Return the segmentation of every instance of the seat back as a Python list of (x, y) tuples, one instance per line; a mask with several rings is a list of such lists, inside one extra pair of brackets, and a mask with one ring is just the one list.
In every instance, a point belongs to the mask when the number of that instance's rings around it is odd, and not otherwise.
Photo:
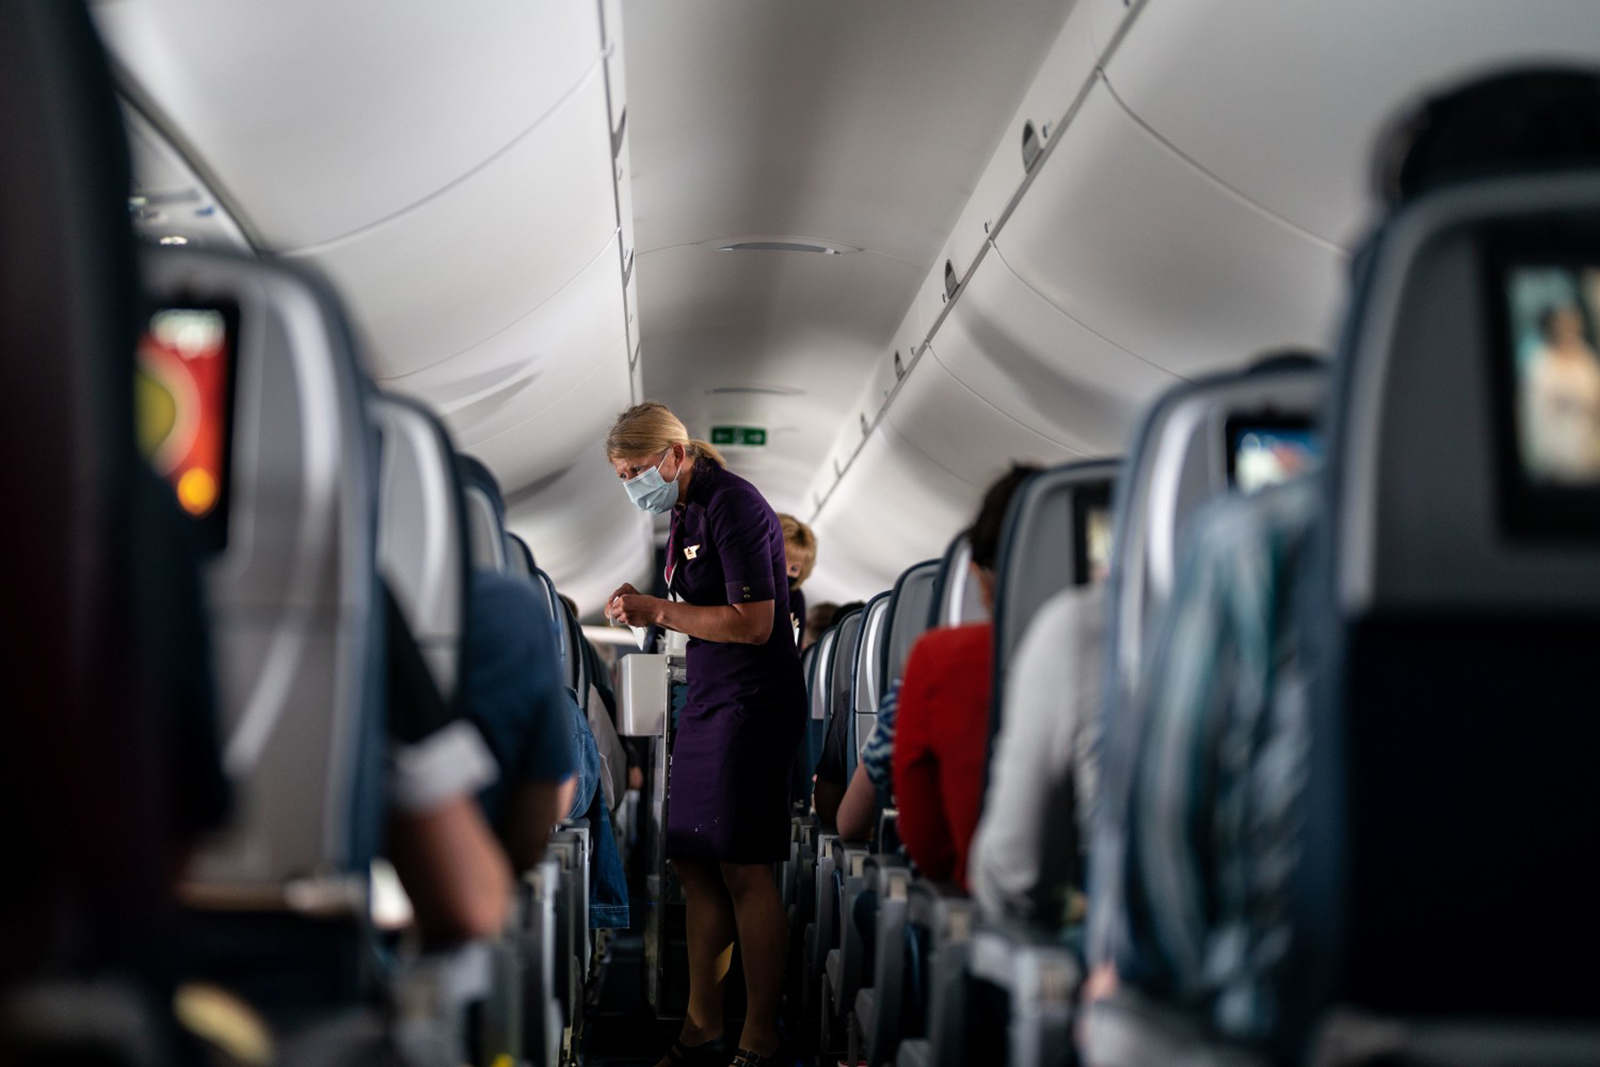
[(983, 604), (980, 586), (970, 567), (971, 547), (967, 534), (963, 532), (951, 541), (940, 561), (934, 589), (927, 629), (986, 621), (989, 616)]
[(879, 677), (884, 690), (902, 675), (912, 647), (916, 641), (928, 628), (941, 566), (941, 560), (927, 560), (914, 565), (900, 575), (892, 591), (888, 612), (887, 634), (879, 646), (881, 659)]
[[(211, 730), (211, 694), (194, 552), (169, 491), (155, 482), (135, 451), (134, 352), (141, 316), (134, 244), (128, 217), (129, 166), (110, 76), (84, 5), (40, 0), (10, 0), (0, 5), (0, 183), (7, 194), (0, 203), (0, 334), (0, 378), (17, 402), (0, 430), (7, 461), (0, 484), (10, 505), (0, 537), (8, 563), (0, 577), (0, 641), (8, 651), (0, 691), (7, 737), (0, 749), (0, 794), (8, 860), (25, 875), (6, 878), (0, 896), (0, 996), (46, 971), (62, 980), (112, 966), (126, 977), (165, 971), (171, 956), (160, 916), (187, 837), (217, 817), (195, 809), (197, 795), (220, 783), (210, 739), (185, 751), (196, 726)], [(101, 1022), (78, 1013), (58, 1020), (87, 1034)], [(27, 1011), (7, 1013), (5, 1025), (46, 1021)], [(19, 1052), (8, 1031), (0, 1034), (0, 1058)]]
[(885, 591), (873, 597), (864, 608), (861, 629), (852, 666), (850, 742), (847, 751), (847, 769), (852, 775), (861, 749), (873, 727), (882, 693), (881, 676), (881, 650), (886, 640), (892, 591)]
[(579, 692), (583, 658), (577, 644), (578, 636), (575, 625), (560, 598), (554, 583), (548, 574), (541, 569), (535, 568), (533, 575), (536, 585), (541, 589), (551, 624), (551, 632), (555, 639), (559, 667), (564, 684), (578, 694), (581, 701), (586, 701), (587, 692)]
[(203, 250), (156, 248), (144, 253), (145, 282), (158, 306), (176, 310), (178, 331), (222, 331), (203, 343), (224, 345), (232, 383), (231, 418), (220, 420), (220, 484), (186, 502), (190, 508), (215, 503), (205, 521), (217, 550), (208, 567), (207, 584), (218, 661), (226, 766), (238, 789), (238, 813), (232, 830), (198, 857), (190, 871), (189, 897), (225, 907), (298, 910), (305, 900), (364, 906), (366, 871), (378, 843), (382, 809), (383, 623), (376, 568), (377, 447), (366, 411), (368, 388), (357, 366), (341, 311), (325, 288), (281, 266)]
[(381, 437), (378, 549), (379, 570), (408, 624), (442, 696), (448, 703), (454, 700), (464, 659), (471, 578), (466, 505), (450, 438), (441, 421), (416, 402), (393, 396), (375, 396), (368, 405)]
[(536, 568), (535, 558), (530, 547), (525, 540), (516, 534), (507, 532), (505, 538), (509, 572), (517, 576), (530, 578)]
[(1116, 525), (1108, 589), (1111, 617), (1109, 636), (1115, 683), (1107, 701), (1115, 708), (1125, 707), (1140, 683), (1140, 670), (1171, 593), (1180, 552), (1191, 518), (1202, 504), (1236, 487), (1251, 492), (1276, 476), (1288, 477), (1314, 466), (1320, 459), (1320, 442), (1313, 427), (1327, 391), (1327, 363), (1307, 353), (1285, 352), (1262, 358), (1248, 369), (1181, 384), (1155, 401), (1134, 435), (1127, 468), (1118, 485)]
[(1600, 316), (1600, 170), (1569, 170), (1448, 185), (1404, 207), (1383, 228), (1365, 262), (1333, 387), (1322, 513), (1314, 542), (1322, 551), (1306, 580), (1307, 617), (1322, 622), (1313, 689), (1305, 839), (1322, 849), (1302, 866), (1300, 931), (1338, 965), (1339, 994), (1380, 1011), (1593, 1018), (1600, 999), (1599, 857), (1579, 843), (1592, 837), (1590, 768), (1600, 737), (1592, 689), (1592, 652), (1600, 633), (1600, 382), (1593, 325)]
[(991, 736), (999, 730), (1008, 665), (1027, 625), (1042, 604), (1057, 592), (1075, 585), (1089, 584), (1096, 556), (1109, 553), (1111, 486), (1121, 467), (1120, 461), (1097, 460), (1062, 465), (1033, 475), (1017, 489), (1008, 505), (996, 567), (995, 582), (993, 686), (990, 721)]
[(505, 574), (511, 567), (505, 537), (505, 512), (502, 494), (498, 482), (490, 470), (475, 457), (462, 454), (457, 456), (461, 479), (464, 486), (468, 516), (472, 565), (476, 568)]

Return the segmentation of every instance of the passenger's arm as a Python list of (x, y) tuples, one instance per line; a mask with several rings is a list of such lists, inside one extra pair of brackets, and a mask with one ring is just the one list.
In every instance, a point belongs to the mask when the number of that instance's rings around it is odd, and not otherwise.
[(518, 781), (511, 792), (505, 819), (505, 841), (514, 870), (521, 872), (530, 870), (542, 859), (552, 830), (560, 822), (572, 805), (577, 783), (576, 774), (559, 781)]
[(771, 635), (774, 621), (775, 600), (703, 606), (671, 601), (641, 594), (623, 594), (616, 596), (606, 607), (607, 617), (632, 626), (659, 625), (702, 640), (718, 643), (764, 644)]
[(865, 764), (859, 763), (838, 806), (836, 824), (840, 837), (846, 841), (869, 841), (873, 834), (872, 818), (876, 805), (876, 790), (867, 773)]
[(814, 783), (813, 798), (813, 806), (819, 820), (824, 824), (836, 826), (840, 806), (845, 790), (842, 783), (822, 778), (820, 774)]
[(452, 940), (481, 938), (496, 935), (507, 922), (511, 896), (511, 869), (473, 797), (457, 795), (425, 811), (394, 810), (390, 823), (390, 858), (411, 901), (419, 929), (429, 938)]

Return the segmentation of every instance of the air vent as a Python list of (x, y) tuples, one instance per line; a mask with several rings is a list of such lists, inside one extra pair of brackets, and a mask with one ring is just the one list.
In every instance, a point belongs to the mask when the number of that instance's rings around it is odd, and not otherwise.
[(1022, 155), (1025, 171), (1030, 171), (1039, 158), (1043, 151), (1042, 143), (1031, 121), (1025, 122), (1022, 133)]
[(701, 247), (721, 252), (773, 252), (815, 254), (834, 256), (850, 254), (861, 251), (858, 247), (817, 238), (788, 235), (742, 235), (699, 242)]
[(792, 387), (775, 385), (732, 385), (710, 388), (703, 391), (707, 395), (749, 395), (794, 396), (804, 395), (805, 391), (801, 389)]

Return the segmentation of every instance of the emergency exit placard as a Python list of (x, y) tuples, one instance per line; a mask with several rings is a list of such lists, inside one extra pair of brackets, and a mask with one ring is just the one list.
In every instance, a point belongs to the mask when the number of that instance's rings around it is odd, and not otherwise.
[(767, 432), (765, 428), (742, 426), (712, 426), (711, 431), (711, 444), (720, 446), (764, 447), (767, 442)]

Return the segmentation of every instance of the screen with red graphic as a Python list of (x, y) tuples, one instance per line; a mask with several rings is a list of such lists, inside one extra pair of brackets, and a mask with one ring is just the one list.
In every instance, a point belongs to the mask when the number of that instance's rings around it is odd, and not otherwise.
[(231, 308), (185, 307), (160, 309), (152, 317), (139, 347), (136, 377), (137, 428), (140, 448), (154, 469), (171, 483), (181, 509), (201, 524), (206, 547), (217, 551), (226, 546), (235, 314)]

